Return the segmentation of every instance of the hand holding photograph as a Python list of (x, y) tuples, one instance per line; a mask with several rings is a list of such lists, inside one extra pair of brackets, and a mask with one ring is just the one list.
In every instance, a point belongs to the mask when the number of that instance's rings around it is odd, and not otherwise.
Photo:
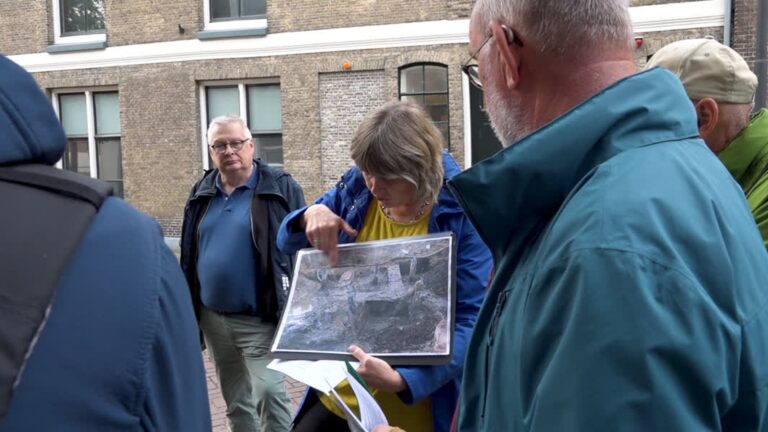
[(353, 359), (346, 349), (354, 343), (370, 355), (379, 357), (393, 365), (436, 364), (450, 361), (454, 322), (453, 299), (455, 295), (455, 242), (452, 233), (438, 233), (429, 235), (340, 245), (338, 264), (332, 268), (324, 252), (313, 249), (305, 249), (298, 252), (290, 293), (271, 349), (276, 359)]

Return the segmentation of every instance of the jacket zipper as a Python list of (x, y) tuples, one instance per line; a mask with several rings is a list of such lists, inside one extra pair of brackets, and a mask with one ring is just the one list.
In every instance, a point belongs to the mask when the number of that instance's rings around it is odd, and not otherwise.
[(490, 367), (490, 358), (493, 347), (500, 316), (503, 310), (508, 297), (508, 291), (504, 290), (497, 296), (497, 303), (490, 323), (487, 346), (486, 347), (484, 386), (484, 392), (481, 413), (481, 418), (485, 419), (485, 414), (487, 402), (488, 394)]

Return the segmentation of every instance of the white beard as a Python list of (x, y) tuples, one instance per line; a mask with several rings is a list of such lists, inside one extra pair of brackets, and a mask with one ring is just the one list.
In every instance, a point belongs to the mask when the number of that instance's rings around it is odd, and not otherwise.
[(505, 97), (501, 95), (502, 91), (493, 90), (500, 87), (489, 77), (485, 91), (488, 93), (485, 96), (487, 105), (485, 109), (491, 122), (491, 126), (499, 140), (505, 148), (511, 145), (529, 133), (527, 125), (529, 124), (528, 115), (523, 108), (521, 103), (516, 100), (518, 98)]

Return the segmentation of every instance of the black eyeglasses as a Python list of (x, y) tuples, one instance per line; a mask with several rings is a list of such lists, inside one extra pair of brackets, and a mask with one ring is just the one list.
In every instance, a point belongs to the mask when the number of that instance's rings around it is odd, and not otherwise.
[(225, 141), (219, 141), (210, 146), (216, 154), (222, 154), (226, 152), (226, 148), (229, 147), (231, 148), (233, 152), (237, 152), (241, 150), (243, 146), (250, 138), (246, 138), (241, 140)]
[[(468, 60), (462, 64), (461, 69), (466, 74), (469, 79), (470, 83), (480, 90), (483, 88), (482, 82), (479, 76), (478, 63), (470, 64), (476, 57), (479, 53), (492, 38), (494, 34), (490, 33), (477, 49), (473, 52)], [(507, 41), (509, 44), (514, 43), (522, 47), (523, 45), (522, 41), (517, 37), (512, 29), (505, 25), (501, 25), (501, 27), (504, 31), (506, 35)]]

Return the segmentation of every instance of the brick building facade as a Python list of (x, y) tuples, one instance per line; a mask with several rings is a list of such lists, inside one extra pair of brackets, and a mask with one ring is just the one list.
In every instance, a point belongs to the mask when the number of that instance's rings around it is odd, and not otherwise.
[[(246, 118), (263, 148), (262, 156), (292, 173), (312, 200), (328, 188), (349, 165), (348, 142), (362, 116), (383, 102), (397, 97), (413, 98), (427, 104), (445, 134), (449, 150), (464, 165), (473, 163), (472, 129), (481, 114), (459, 67), (467, 58), (467, 32), (471, 0), (366, 0), (344, 1), (318, 0), (233, 0), (266, 9), (240, 19), (216, 19), (220, 0), (172, 0), (160, 3), (150, 0), (92, 0), (97, 6), (86, 19), (78, 15), (73, 23), (62, 19), (68, 2), (61, 0), (5, 0), (0, 3), (0, 50), (30, 71), (49, 94), (67, 130), (73, 152), (61, 165), (116, 182), (129, 202), (158, 219), (168, 236), (178, 236), (184, 203), (190, 187), (208, 164), (205, 152), (205, 127), (212, 114), (235, 111)], [(754, 62), (755, 0), (733, 0), (731, 15), (724, 0), (663, 1), (634, 0), (631, 14), (642, 43), (634, 52), (639, 67), (658, 48), (676, 39), (712, 35), (722, 40), (728, 22), (732, 23), (732, 43), (746, 57)]]

